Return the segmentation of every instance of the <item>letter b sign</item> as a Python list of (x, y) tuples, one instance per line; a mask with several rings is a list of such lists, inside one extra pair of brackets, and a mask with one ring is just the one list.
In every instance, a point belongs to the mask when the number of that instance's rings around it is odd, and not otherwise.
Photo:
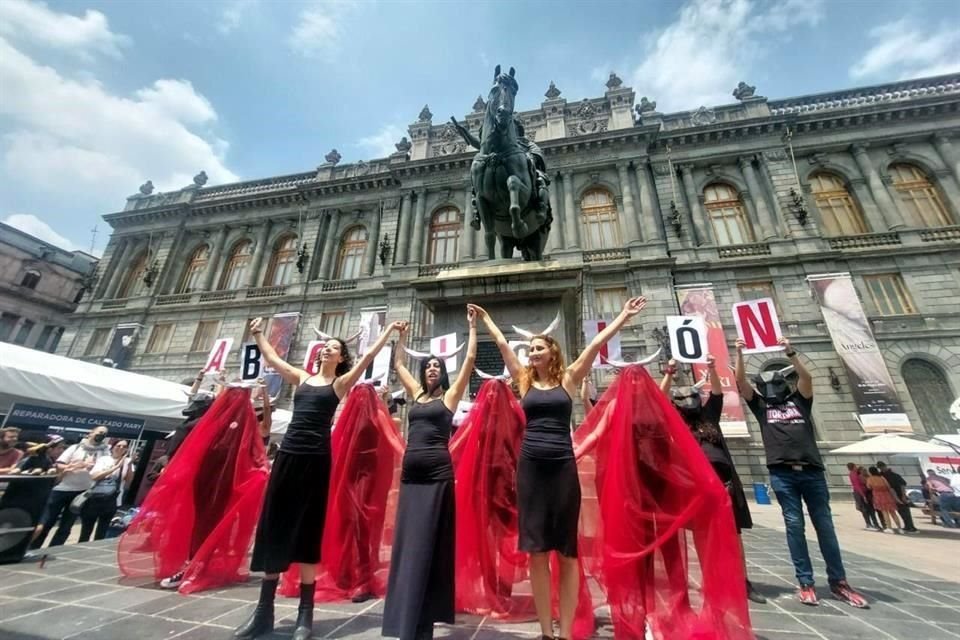
[(670, 338), (671, 348), (674, 359), (683, 363), (705, 363), (707, 352), (707, 333), (704, 318), (697, 316), (667, 316), (667, 323), (668, 331)]

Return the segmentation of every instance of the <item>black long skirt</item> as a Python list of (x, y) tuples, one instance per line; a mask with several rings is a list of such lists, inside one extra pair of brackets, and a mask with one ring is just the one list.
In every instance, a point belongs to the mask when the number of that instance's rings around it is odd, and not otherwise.
[(320, 561), (320, 550), (327, 504), (331, 465), (330, 454), (292, 454), (281, 450), (276, 456), (271, 472), (255, 538), (251, 569), (271, 574), (285, 572), (292, 563), (315, 564)]
[(564, 556), (573, 558), (578, 556), (577, 539), (581, 498), (580, 484), (575, 459), (547, 460), (527, 458), (521, 455), (518, 462), (517, 479), (519, 534), (519, 550), (530, 553), (556, 551)]
[(738, 533), (745, 529), (752, 529), (753, 522), (742, 484), (732, 464), (725, 464), (718, 461), (711, 463), (719, 478), (724, 484), (731, 499), (731, 503)]
[(455, 508), (453, 479), (426, 483), (401, 483), (387, 592), (383, 617), (382, 635), (407, 640), (414, 640), (418, 630), (430, 627), (436, 622), (452, 624), (455, 620)]

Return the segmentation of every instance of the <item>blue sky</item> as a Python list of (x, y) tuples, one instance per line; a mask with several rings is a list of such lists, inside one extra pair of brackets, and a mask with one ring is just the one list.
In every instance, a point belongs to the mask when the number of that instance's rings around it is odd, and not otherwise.
[(1, 0), (0, 5), (0, 219), (67, 248), (90, 250), (90, 228), (100, 223), (94, 253), (101, 253), (109, 230), (99, 216), (122, 209), (126, 197), (148, 178), (162, 191), (183, 187), (203, 168), (213, 184), (311, 170), (335, 146), (346, 162), (385, 156), (427, 103), (437, 122), (468, 113), (477, 95), (486, 92), (496, 63), (517, 68), (520, 110), (538, 106), (551, 79), (569, 100), (600, 96), (610, 70), (666, 112), (732, 102), (730, 93), (740, 79), (757, 86), (757, 94), (778, 98), (960, 70), (960, 23), (953, 0), (900, 1), (834, 0), (691, 0), (671, 2), (492, 2), (302, 1), (251, 0), (143, 2), (78, 0), (42, 3), (25, 0)]

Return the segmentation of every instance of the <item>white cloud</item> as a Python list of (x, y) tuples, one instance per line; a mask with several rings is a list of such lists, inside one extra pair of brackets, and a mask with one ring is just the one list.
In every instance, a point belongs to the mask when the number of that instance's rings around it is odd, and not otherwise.
[(778, 4), (764, 3), (754, 0), (691, 0), (681, 8), (676, 20), (665, 28), (646, 35), (644, 58), (632, 73), (632, 85), (639, 93), (657, 101), (660, 110), (690, 110), (702, 105), (726, 104), (733, 101), (731, 93), (739, 80), (749, 81), (750, 74), (763, 59), (763, 53), (775, 43), (784, 41), (787, 30), (797, 26), (815, 26), (823, 16), (823, 0), (787, 0)]
[(867, 78), (871, 76), (896, 74), (899, 79), (923, 76), (931, 76), (957, 72), (960, 68), (960, 25), (949, 25), (927, 30), (904, 19), (880, 25), (870, 30), (869, 37), (875, 44), (848, 70), (853, 79)]
[(77, 250), (79, 248), (66, 238), (62, 236), (55, 231), (45, 222), (36, 216), (31, 214), (11, 214), (2, 221), (8, 225), (49, 243), (59, 248), (69, 251)]
[(383, 126), (377, 133), (364, 137), (357, 141), (356, 145), (367, 150), (371, 157), (376, 158), (382, 158), (388, 156), (396, 151), (395, 143), (399, 142), (401, 138), (407, 134), (406, 127), (395, 124), (389, 124)]
[(0, 35), (14, 39), (57, 49), (66, 50), (88, 59), (93, 52), (116, 58), (122, 57), (121, 49), (131, 43), (127, 36), (116, 34), (110, 30), (106, 16), (99, 11), (87, 10), (82, 17), (51, 11), (45, 3), (22, 0), (3, 0), (0, 4)]
[(339, 51), (342, 32), (341, 27), (342, 21), (349, 9), (353, 8), (355, 3), (351, 0), (316, 0), (300, 13), (298, 21), (288, 39), (289, 46), (296, 52), (305, 57), (311, 58), (323, 55), (333, 55)]
[(259, 2), (259, 0), (233, 0), (225, 5), (220, 15), (220, 19), (217, 25), (217, 30), (222, 34), (227, 35), (239, 27), (250, 10), (254, 8)]

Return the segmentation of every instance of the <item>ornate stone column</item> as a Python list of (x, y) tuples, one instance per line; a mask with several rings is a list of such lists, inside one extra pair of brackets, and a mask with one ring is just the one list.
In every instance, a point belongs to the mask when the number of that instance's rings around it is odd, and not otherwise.
[(364, 269), (363, 273), (369, 276), (373, 276), (377, 258), (380, 231), (381, 225), (381, 212), (375, 210), (369, 229), (366, 253), (364, 257)]
[(903, 227), (904, 223), (895, 203), (886, 189), (878, 173), (870, 160), (865, 143), (852, 144), (850, 149), (864, 179), (878, 206), (886, 228), (891, 230)]
[(783, 212), (778, 199), (771, 169), (771, 163), (777, 158), (786, 159), (785, 152), (779, 151), (779, 155), (770, 156), (771, 151), (758, 154), (761, 185), (769, 207), (771, 222), (774, 234), (780, 237), (788, 237), (789, 233), (786, 221), (782, 219)]
[(564, 213), (565, 231), (566, 249), (578, 249), (580, 246), (579, 223), (579, 212), (575, 209), (574, 200), (572, 171), (568, 170), (562, 173), (562, 177), (564, 192)]
[(950, 139), (947, 135), (940, 133), (934, 135), (933, 140), (934, 145), (943, 162), (951, 172), (958, 184), (960, 184), (960, 156), (957, 152)]
[(701, 206), (699, 197), (695, 186), (692, 171), (694, 166), (690, 164), (685, 164), (680, 166), (683, 186), (688, 203), (691, 222), (695, 233), (695, 246), (710, 245), (712, 237), (707, 228), (705, 213)]
[(260, 285), (259, 276), (272, 223), (269, 219), (262, 222), (258, 232), (255, 241), (254, 253), (251, 259), (246, 285), (249, 288), (254, 288)]
[(107, 292), (112, 288), (113, 280), (120, 262), (122, 260), (130, 242), (130, 239), (118, 239), (114, 244), (111, 259), (106, 265), (103, 273), (101, 274), (97, 289), (95, 293), (95, 298), (104, 298), (108, 297)]
[(183, 221), (178, 226), (174, 234), (166, 254), (158, 277), (152, 288), (152, 295), (161, 295), (169, 293), (170, 282), (174, 274), (179, 263), (176, 259), (181, 247), (183, 239), (186, 234)]
[(135, 239), (124, 239), (120, 254), (111, 262), (111, 267), (112, 271), (109, 282), (104, 294), (104, 298), (110, 299), (114, 298), (121, 283), (124, 278), (125, 272), (124, 268), (132, 253), (136, 243)]
[(472, 213), (471, 208), (472, 195), (471, 190), (471, 186), (469, 180), (465, 190), (464, 206), (463, 209), (463, 224), (459, 238), (458, 257), (458, 262), (464, 262), (474, 257), (475, 241), (475, 235), (474, 230), (471, 226)]
[(547, 245), (549, 252), (562, 251), (564, 247), (564, 217), (563, 212), (560, 206), (557, 191), (562, 186), (555, 176), (552, 182), (549, 192), (549, 196), (553, 219)]
[(423, 262), (423, 241), (425, 233), (425, 225), (426, 189), (421, 188), (417, 190), (416, 194), (417, 198), (415, 210), (415, 215), (413, 216), (412, 233), (411, 253), (409, 262), (413, 264), (419, 264)]
[(641, 243), (639, 225), (634, 205), (629, 168), (629, 162), (619, 162), (617, 166), (620, 187), (622, 195), (624, 215), (626, 222), (626, 245), (632, 245)]
[(337, 210), (332, 210), (328, 212), (328, 219), (321, 260), (320, 271), (318, 275), (319, 279), (325, 280), (329, 280), (331, 276), (331, 265), (335, 258), (334, 253), (336, 249), (335, 243), (338, 231), (338, 227), (339, 219), (337, 215)]
[(213, 286), (215, 276), (219, 269), (219, 265), (224, 246), (226, 239), (228, 228), (226, 225), (221, 225), (218, 230), (213, 245), (207, 265), (203, 287), (203, 291), (211, 291)]
[(849, 182), (853, 192), (864, 214), (865, 221), (872, 232), (881, 232), (887, 229), (887, 224), (878, 207), (872, 193), (868, 188), (865, 179), (854, 177)]
[(775, 228), (771, 223), (773, 222), (763, 193), (752, 164), (752, 158), (741, 155), (738, 159), (738, 165), (747, 185), (749, 193), (754, 204), (755, 216), (754, 222), (759, 227), (763, 241), (776, 238)]
[(399, 265), (407, 264), (409, 259), (410, 226), (411, 218), (411, 192), (408, 191), (402, 195), (400, 214), (400, 221), (397, 242), (397, 254), (395, 262)]
[(656, 202), (656, 193), (646, 161), (636, 168), (636, 172), (638, 179), (639, 196), (643, 227), (643, 239), (647, 242), (652, 242), (663, 239), (661, 235), (661, 228), (657, 217), (662, 215)]

